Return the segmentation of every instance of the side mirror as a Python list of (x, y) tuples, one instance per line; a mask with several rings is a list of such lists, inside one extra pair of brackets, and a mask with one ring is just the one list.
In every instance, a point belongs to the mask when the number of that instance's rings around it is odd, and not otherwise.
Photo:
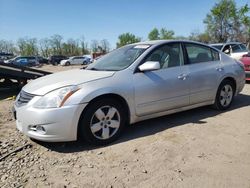
[(160, 63), (157, 61), (148, 61), (139, 66), (139, 70), (142, 72), (151, 71), (160, 69)]
[(230, 49), (226, 49), (224, 52), (224, 53), (229, 54), (230, 54)]

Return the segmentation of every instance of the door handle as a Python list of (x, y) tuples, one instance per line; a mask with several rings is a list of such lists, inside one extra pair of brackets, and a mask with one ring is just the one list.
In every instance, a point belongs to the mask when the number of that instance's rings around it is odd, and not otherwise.
[(178, 79), (183, 80), (187, 80), (185, 79), (189, 76), (186, 74), (182, 74), (178, 76)]
[(225, 69), (221, 67), (217, 67), (216, 70), (220, 72), (221, 72)]

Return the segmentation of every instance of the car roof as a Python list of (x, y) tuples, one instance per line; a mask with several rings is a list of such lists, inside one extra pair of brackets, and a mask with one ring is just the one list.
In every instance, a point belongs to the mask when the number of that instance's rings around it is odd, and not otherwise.
[(132, 44), (133, 45), (158, 45), (167, 43), (172, 42), (183, 42), (192, 43), (204, 45), (208, 46), (206, 45), (208, 44), (197, 42), (198, 41), (184, 40), (154, 40), (150, 41), (145, 41)]

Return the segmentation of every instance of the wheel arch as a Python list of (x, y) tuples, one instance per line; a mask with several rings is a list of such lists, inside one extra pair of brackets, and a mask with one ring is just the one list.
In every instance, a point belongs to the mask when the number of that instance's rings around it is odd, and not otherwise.
[(227, 76), (221, 80), (220, 85), (223, 81), (228, 80), (233, 83), (234, 89), (234, 94), (235, 94), (237, 87), (237, 83), (235, 78), (231, 76)]
[(106, 94), (102, 94), (98, 96), (97, 96), (91, 100), (90, 100), (88, 104), (83, 110), (78, 121), (77, 136), (79, 139), (79, 126), (80, 128), (79, 124), (87, 109), (90, 105), (99, 100), (106, 99), (113, 99), (119, 101), (122, 105), (123, 106), (124, 106), (126, 114), (126, 122), (127, 124), (130, 123), (131, 114), (130, 109), (128, 103), (125, 98), (118, 94), (112, 93), (104, 93)]

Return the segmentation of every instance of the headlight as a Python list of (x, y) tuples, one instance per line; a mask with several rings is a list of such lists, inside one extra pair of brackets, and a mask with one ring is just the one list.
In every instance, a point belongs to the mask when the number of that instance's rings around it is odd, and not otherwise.
[(76, 86), (69, 86), (67, 87), (61, 88), (51, 92), (47, 94), (38, 100), (34, 105), (35, 108), (57, 108), (63, 106), (67, 99), (74, 93), (80, 89)]

